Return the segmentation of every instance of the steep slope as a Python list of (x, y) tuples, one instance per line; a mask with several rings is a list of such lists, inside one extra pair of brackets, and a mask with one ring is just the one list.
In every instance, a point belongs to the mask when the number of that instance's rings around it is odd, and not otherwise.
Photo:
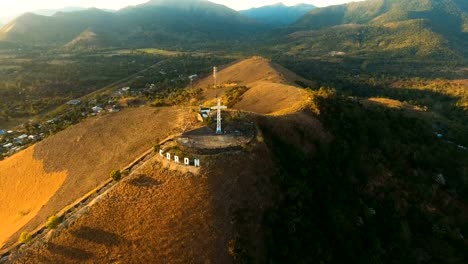
[(274, 173), (272, 161), (264, 144), (256, 142), (249, 152), (226, 153), (207, 159), (199, 175), (170, 170), (160, 162), (159, 156), (155, 156), (103, 197), (67, 228), (50, 237), (45, 246), (34, 246), (15, 261), (29, 263), (39, 259), (55, 263), (106, 263), (118, 261), (124, 263), (188, 263), (192, 262), (233, 263), (237, 260), (248, 257), (263, 262), (266, 253), (263, 239), (262, 216), (264, 211), (271, 206), (271, 187), (270, 178)]
[[(187, 110), (174, 108), (170, 109), (162, 109), (141, 108), (125, 110), (116, 114), (93, 118), (65, 130), (5, 160), (0, 162), (0, 188), (2, 188), (0, 206), (0, 224), (2, 228), (0, 234), (0, 247), (6, 242), (16, 242), (20, 230), (32, 231), (39, 225), (44, 223), (46, 219), (108, 179), (110, 171), (121, 168), (125, 166), (151, 147), (160, 139), (166, 137), (168, 132), (175, 128), (182, 122), (186, 122), (185, 118)], [(155, 131), (157, 127), (165, 128)]]
[(256, 20), (264, 24), (268, 25), (272, 27), (277, 27), (286, 26), (291, 24), (295, 22), (300, 18), (317, 7), (307, 4), (298, 4), (294, 6), (287, 6), (282, 3), (278, 3), (274, 5), (271, 5), (240, 11), (240, 13), (246, 16)]
[(292, 26), (292, 30), (297, 33), (290, 35), (290, 41), (296, 46), (292, 52), (301, 53), (309, 49), (318, 50), (322, 53), (327, 51), (338, 50), (350, 53), (372, 53), (384, 56), (404, 56), (415, 55), (421, 57), (448, 58), (456, 58), (461, 59), (468, 53), (464, 47), (468, 45), (467, 28), (468, 14), (466, 10), (466, 4), (457, 0), (430, 0), (422, 1), (412, 0), (408, 1), (396, 0), (369, 0), (365, 1), (317, 9), (312, 11)]
[(92, 28), (94, 32), (108, 36), (114, 46), (186, 45), (203, 40), (203, 44), (208, 45), (210, 40), (229, 40), (245, 36), (260, 29), (255, 22), (224, 6), (201, 0), (186, 0), (184, 1), (151, 1), (145, 4), (126, 8), (114, 13), (107, 12), (96, 9), (66, 13), (60, 12), (51, 17), (40, 16), (32, 14), (23, 15), (7, 25), (0, 30), (0, 40), (7, 40), (31, 44), (48, 45), (64, 45), (74, 40), (88, 28)]

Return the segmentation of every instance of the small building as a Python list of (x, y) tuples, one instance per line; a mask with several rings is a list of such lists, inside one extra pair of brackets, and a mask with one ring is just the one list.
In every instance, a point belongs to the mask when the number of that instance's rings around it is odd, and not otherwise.
[(8, 149), (14, 145), (12, 143), (8, 143), (2, 146), (3, 148)]
[(94, 106), (92, 109), (93, 112), (97, 113), (101, 113), (103, 110), (103, 108), (98, 106)]
[(4, 130), (0, 130), (0, 136), (2, 136), (6, 134), (7, 132)]
[(125, 87), (121, 88), (122, 93), (123, 92), (127, 92), (130, 91), (131, 88), (129, 87)]
[(341, 51), (332, 51), (327, 54), (332, 57), (339, 56), (345, 56), (346, 54), (345, 52)]
[(73, 100), (71, 100), (66, 103), (68, 105), (76, 106), (82, 103), (80, 102), (82, 101), (75, 99)]
[(26, 138), (27, 140), (28, 136), (27, 134), (22, 134), (24, 135), (18, 136), (16, 139), (15, 137), (15, 141), (18, 143), (22, 143)]
[(200, 114), (204, 119), (208, 118), (211, 112), (211, 108), (207, 108), (200, 106)]

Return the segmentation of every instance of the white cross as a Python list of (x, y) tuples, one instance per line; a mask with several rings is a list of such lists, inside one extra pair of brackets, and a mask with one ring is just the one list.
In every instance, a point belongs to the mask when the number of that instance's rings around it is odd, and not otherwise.
[(222, 134), (222, 124), (221, 119), (222, 121), (221, 114), (221, 110), (223, 109), (227, 109), (227, 107), (221, 105), (221, 101), (222, 100), (218, 99), (218, 105), (214, 107), (211, 107), (212, 110), (217, 110), (217, 123), (216, 134)]

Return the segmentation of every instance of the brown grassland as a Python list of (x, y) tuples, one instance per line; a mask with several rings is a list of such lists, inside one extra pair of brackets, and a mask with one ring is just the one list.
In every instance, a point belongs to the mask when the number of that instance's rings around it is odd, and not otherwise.
[[(258, 142), (248, 155), (241, 153), (234, 153), (210, 157), (199, 175), (168, 170), (160, 163), (158, 154), (119, 184), (66, 229), (54, 235), (41, 246), (33, 246), (13, 263), (191, 263), (204, 260), (204, 263), (229, 263), (243, 252), (238, 252), (239, 243), (246, 245), (261, 259), (264, 253), (261, 219), (262, 212), (268, 208), (271, 202), (271, 184), (269, 180), (274, 171), (266, 146)], [(249, 237), (248, 241), (237, 241), (241, 234)]]
[(303, 108), (308, 99), (308, 95), (306, 91), (298, 87), (298, 82), (312, 86), (316, 85), (279, 65), (273, 63), (266, 59), (259, 57), (252, 57), (229, 66), (219, 71), (217, 79), (218, 87), (213, 87), (213, 78), (210, 76), (198, 82), (195, 86), (203, 89), (202, 100), (208, 100), (218, 97), (222, 97), (225, 93), (230, 88), (230, 84), (245, 85), (248, 89), (234, 106), (235, 109), (262, 114), (279, 115), (295, 112)]
[(187, 121), (188, 110), (183, 108), (162, 108), (156, 109), (147, 107), (128, 109), (118, 113), (91, 118), (77, 125), (71, 127), (5, 160), (0, 163), (0, 210), (1, 227), (0, 236), (0, 244), (15, 242), (21, 230), (30, 231), (45, 222), (47, 218), (88, 192), (108, 178), (111, 170), (121, 168), (175, 130)]

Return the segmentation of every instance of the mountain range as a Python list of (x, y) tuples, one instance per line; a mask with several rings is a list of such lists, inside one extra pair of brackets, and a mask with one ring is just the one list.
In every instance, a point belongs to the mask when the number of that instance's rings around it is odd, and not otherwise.
[[(118, 47), (161, 47), (174, 49), (181, 47), (192, 49), (213, 49), (227, 46), (241, 48), (245, 46), (265, 45), (282, 53), (304, 56), (322, 55), (334, 51), (341, 51), (337, 54), (370, 55), (401, 58), (410, 56), (455, 59), (464, 59), (468, 53), (468, 3), (463, 0), (372, 0), (314, 9), (313, 6), (301, 5), (290, 7), (280, 4), (238, 12), (225, 6), (201, 0), (184, 0), (178, 1), (154, 0), (141, 5), (125, 8), (116, 12), (109, 12), (97, 9), (90, 9), (66, 13), (60, 12), (49, 17), (29, 13), (21, 16), (3, 27), (0, 31), (0, 40), (31, 45), (44, 45), (74, 49)], [(275, 27), (283, 29), (270, 31)]]
[(253, 8), (246, 10), (240, 11), (240, 13), (246, 16), (256, 20), (262, 23), (273, 27), (277, 27), (286, 26), (291, 24), (295, 22), (300, 18), (312, 10), (316, 8), (314, 5), (306, 4), (299, 4), (292, 6), (287, 6), (282, 3), (277, 3), (277, 4), (265, 6), (257, 8)]
[(132, 7), (128, 7), (113, 13), (97, 9), (89, 9), (82, 11), (63, 13), (57, 13), (50, 17), (42, 16), (30, 13), (24, 14), (8, 24), (0, 31), (0, 40), (38, 45), (68, 46), (72, 43), (80, 43), (86, 47), (86, 36), (93, 36), (89, 40), (91, 47), (96, 43), (104, 43), (111, 46), (129, 46), (168, 45), (172, 46), (185, 43), (192, 43), (203, 40), (208, 41), (219, 39), (228, 40), (238, 36), (247, 34), (260, 28), (257, 22), (247, 18), (235, 11), (224, 6), (206, 1), (184, 0), (175, 2), (166, 0), (154, 0), (147, 3)]
[(468, 15), (467, 2), (463, 0), (370, 0), (362, 2), (358, 2), (316, 9), (304, 16), (296, 23), (290, 27), (290, 33), (287, 46), (289, 50), (297, 54), (307, 53), (311, 50), (320, 51), (337, 50), (349, 53), (372, 53), (384, 56), (436, 56), (442, 58), (466, 57), (468, 53)]

